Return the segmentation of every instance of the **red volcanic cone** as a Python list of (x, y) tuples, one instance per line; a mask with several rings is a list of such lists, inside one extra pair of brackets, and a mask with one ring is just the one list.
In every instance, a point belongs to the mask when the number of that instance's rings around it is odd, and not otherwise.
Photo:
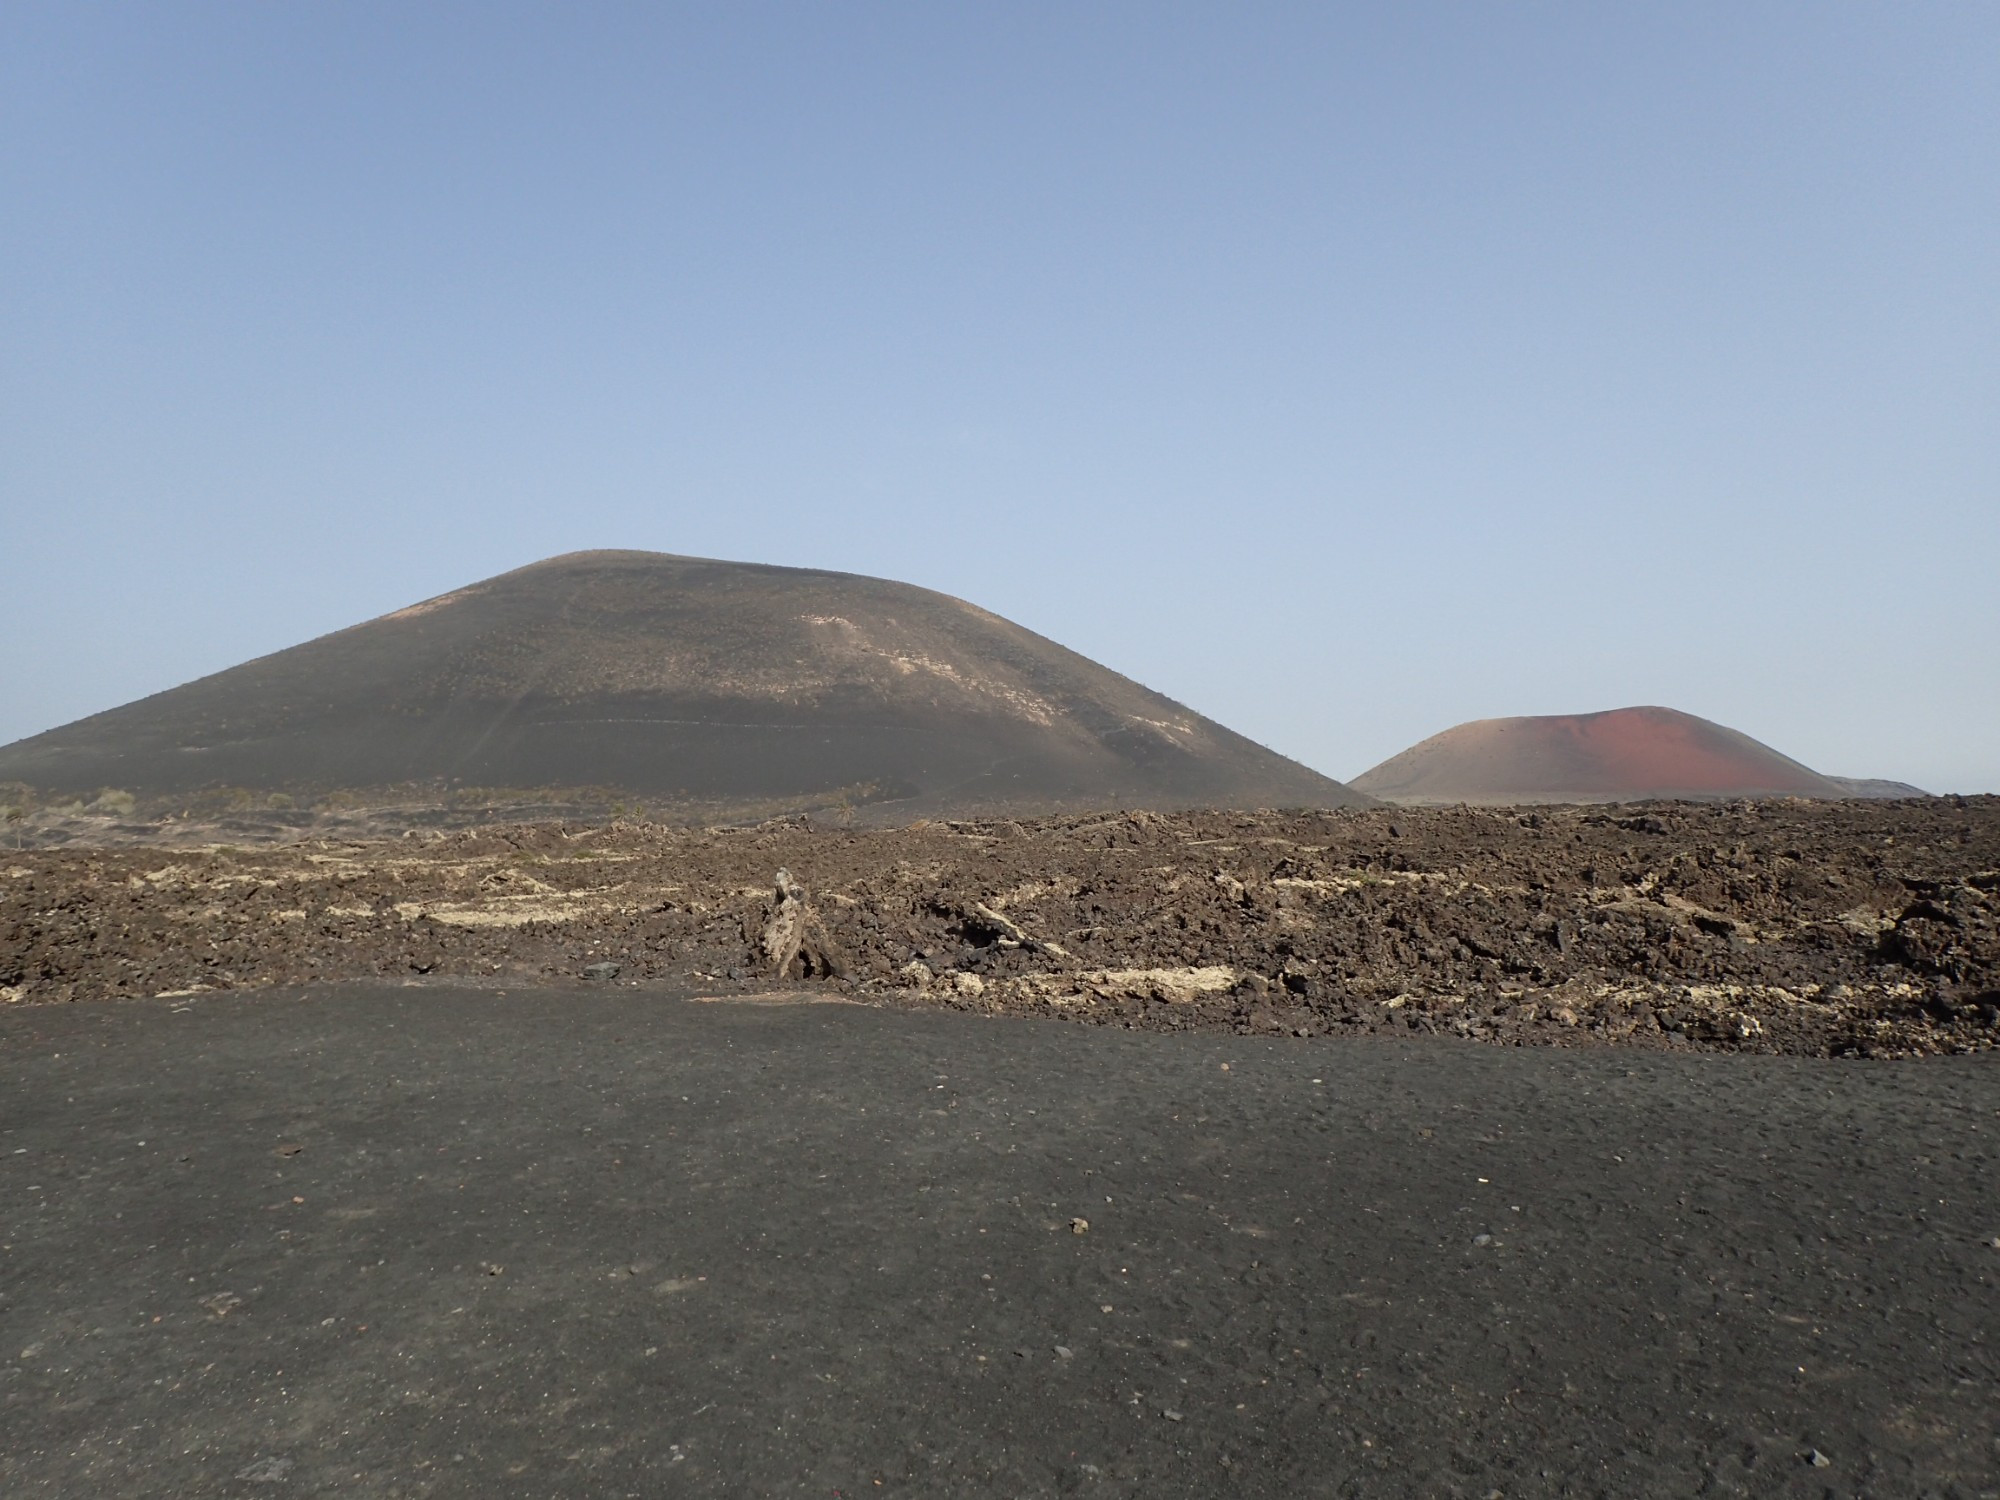
[(1707, 799), (1752, 796), (1846, 797), (1852, 794), (1831, 779), (1733, 729), (1666, 707), (1633, 707), (1591, 714), (1488, 719), (1462, 724), (1411, 747), (1352, 780), (1352, 788), (1383, 800), (1409, 804), (1498, 804), (1633, 801), (1674, 798)]

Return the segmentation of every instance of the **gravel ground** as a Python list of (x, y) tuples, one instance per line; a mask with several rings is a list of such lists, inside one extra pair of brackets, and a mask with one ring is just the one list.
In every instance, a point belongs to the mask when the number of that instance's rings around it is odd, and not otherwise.
[(829, 989), (706, 1002), (670, 988), (373, 985), (0, 1010), (0, 1491), (10, 1496), (1214, 1495), (1218, 1496), (2000, 1496), (2000, 1209), (1992, 1192), (2000, 1076), (1991, 1054), (1889, 1062), (1486, 1046), (1444, 1038), (1182, 1035), (831, 1002)]

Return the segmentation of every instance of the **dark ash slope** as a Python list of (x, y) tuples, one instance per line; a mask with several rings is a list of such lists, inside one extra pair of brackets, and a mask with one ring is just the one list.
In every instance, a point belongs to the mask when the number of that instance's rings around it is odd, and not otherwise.
[(641, 552), (590, 552), (554, 558), (0, 749), (0, 779), (67, 796), (115, 786), (150, 800), (221, 787), (305, 795), (455, 784), (520, 792), (599, 787), (719, 814), (848, 804), (891, 817), (1081, 806), (1352, 806), (1368, 799), (1048, 640), (958, 599), (903, 584), (832, 572), (729, 563)]

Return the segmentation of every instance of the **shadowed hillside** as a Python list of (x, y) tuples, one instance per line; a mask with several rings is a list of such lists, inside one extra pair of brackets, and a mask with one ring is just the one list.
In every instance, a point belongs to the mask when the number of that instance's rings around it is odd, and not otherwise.
[(1341, 806), (1366, 798), (1042, 637), (957, 599), (907, 585), (840, 573), (711, 561), (642, 552), (587, 552), (550, 559), (0, 749), (0, 778), (61, 797), (115, 787), (155, 801), (225, 787), (260, 793), (364, 796), (390, 788), (480, 786), (516, 798), (580, 788), (615, 791), (716, 816), (840, 805), (884, 821), (926, 815), (1071, 807)]
[(1847, 787), (1733, 729), (1679, 711), (1658, 707), (1634, 707), (1592, 714), (1519, 717), (1472, 721), (1425, 740), (1356, 777), (1352, 787), (1378, 799), (1407, 804), (1479, 804), (1574, 803), (1786, 795), (1833, 799), (1857, 795)]

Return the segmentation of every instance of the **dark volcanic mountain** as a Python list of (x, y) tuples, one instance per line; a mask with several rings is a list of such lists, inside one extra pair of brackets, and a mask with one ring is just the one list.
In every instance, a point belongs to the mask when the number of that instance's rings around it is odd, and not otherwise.
[(1414, 805), (1459, 803), (1496, 805), (1786, 796), (1838, 799), (1855, 795), (1849, 788), (1735, 730), (1692, 715), (1662, 707), (1633, 707), (1591, 714), (1502, 718), (1465, 723), (1418, 743), (1354, 779), (1353, 788), (1383, 800)]
[(1040, 636), (955, 598), (899, 583), (829, 572), (607, 550), (553, 558), (0, 749), (0, 778), (63, 796), (115, 787), (152, 800), (216, 789), (358, 796), (414, 785), (490, 788), (506, 796), (603, 789), (722, 816), (844, 805), (882, 818), (1072, 807), (1335, 806), (1366, 802), (1346, 788)]

